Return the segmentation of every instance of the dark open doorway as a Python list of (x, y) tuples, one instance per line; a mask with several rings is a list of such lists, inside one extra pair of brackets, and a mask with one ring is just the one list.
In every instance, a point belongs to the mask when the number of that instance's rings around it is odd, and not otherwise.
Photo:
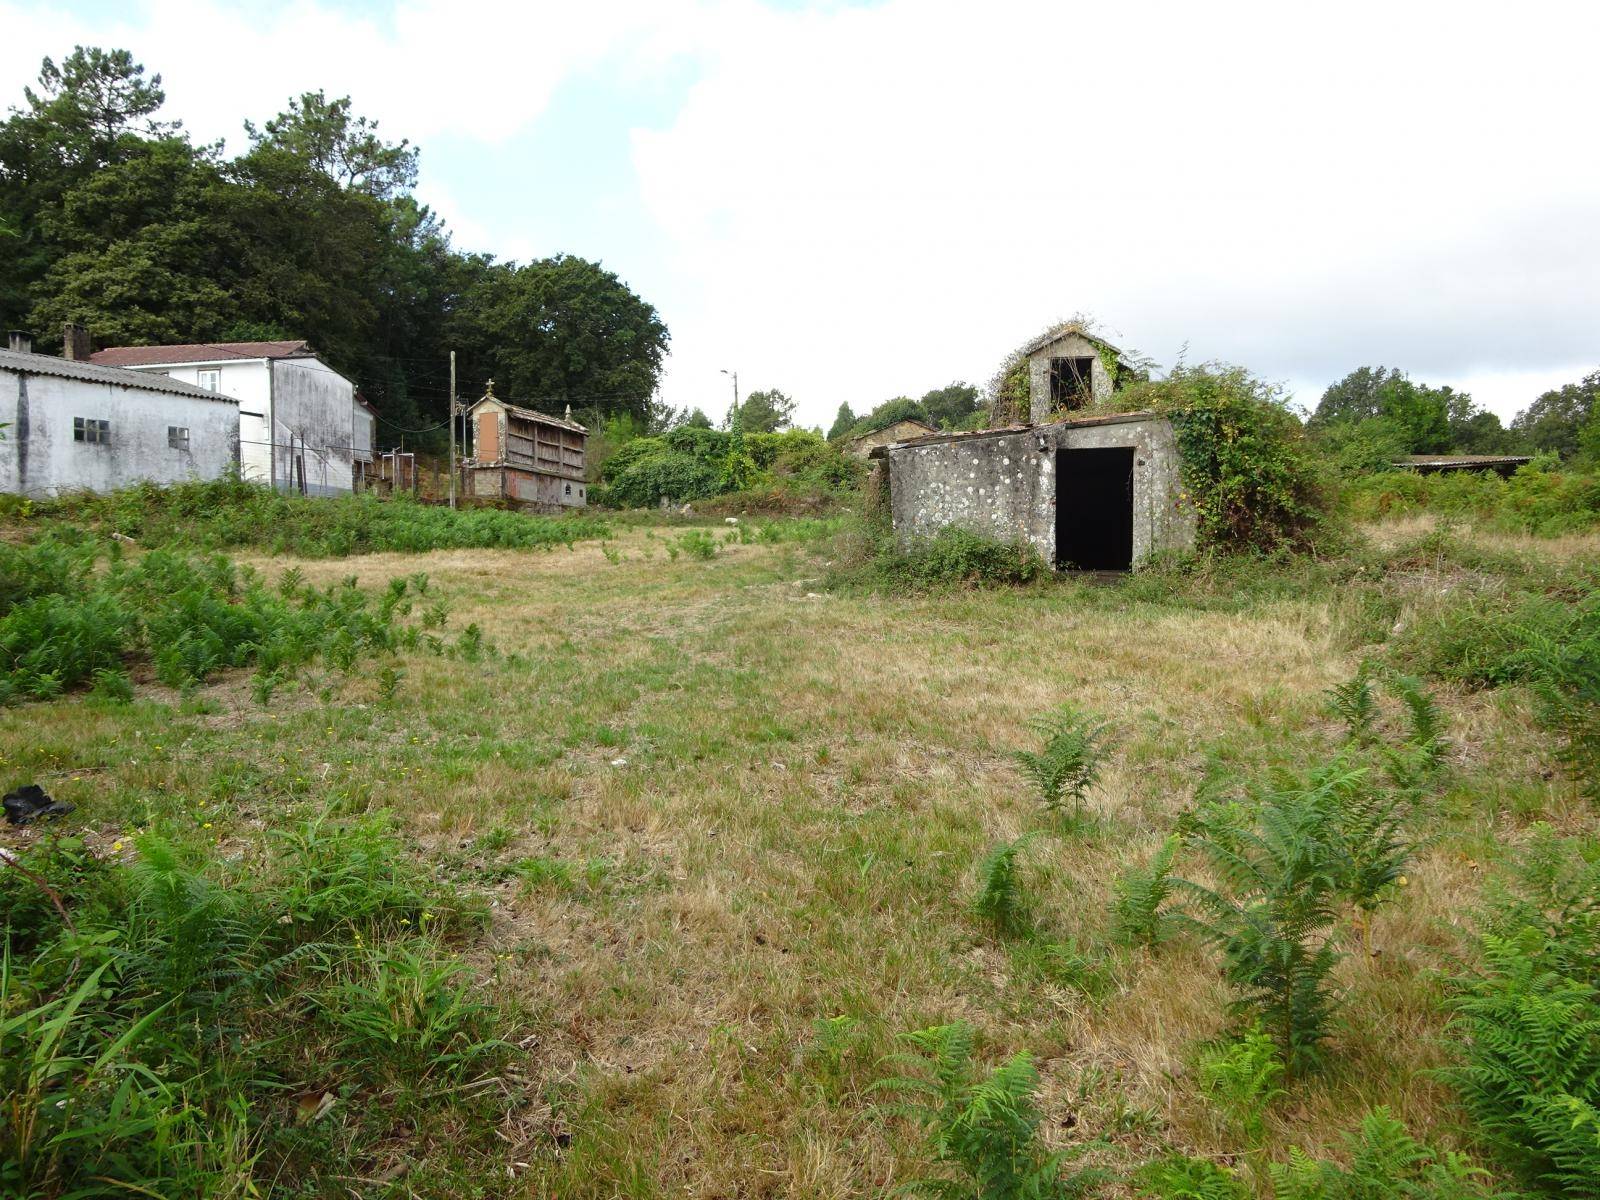
[(1132, 564), (1133, 536), (1132, 500), (1134, 452), (1132, 447), (1060, 450), (1056, 453), (1056, 559), (1058, 568), (1088, 570), (1129, 570)]

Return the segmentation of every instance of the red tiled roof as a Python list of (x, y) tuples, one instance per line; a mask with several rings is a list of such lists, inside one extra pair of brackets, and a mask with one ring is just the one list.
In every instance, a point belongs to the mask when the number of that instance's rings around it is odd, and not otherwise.
[(106, 348), (91, 354), (90, 361), (96, 364), (118, 367), (132, 367), (241, 359), (285, 358), (311, 356), (314, 352), (305, 340), (287, 341), (261, 341), (155, 346), (134, 346)]

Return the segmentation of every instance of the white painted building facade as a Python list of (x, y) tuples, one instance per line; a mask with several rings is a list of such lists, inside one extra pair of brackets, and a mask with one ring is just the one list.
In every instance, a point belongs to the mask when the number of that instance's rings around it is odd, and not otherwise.
[(354, 462), (371, 455), (374, 422), (356, 399), (354, 384), (321, 360), (304, 341), (109, 348), (93, 354), (91, 362), (162, 375), (237, 400), (240, 471), (244, 478), (311, 495), (334, 495), (352, 492)]
[(108, 491), (143, 481), (161, 484), (218, 478), (235, 469), (239, 453), (239, 405), (235, 398), (173, 379), (28, 352), (0, 351), (0, 421), (8, 425), (0, 434), (0, 492), (43, 497), (79, 490)]

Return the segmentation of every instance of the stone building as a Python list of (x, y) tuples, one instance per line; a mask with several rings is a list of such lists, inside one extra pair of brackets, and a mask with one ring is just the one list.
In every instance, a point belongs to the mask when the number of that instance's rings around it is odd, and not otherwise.
[[(1183, 495), (1181, 459), (1171, 421), (1150, 412), (1061, 420), (1005, 429), (927, 436), (883, 447), (872, 453), (886, 468), (887, 499), (895, 530), (902, 544), (954, 525), (1003, 541), (1025, 540), (1058, 569), (1127, 570), (1156, 552), (1189, 550), (1195, 544), (1196, 520)], [(1060, 343), (1051, 343), (1038, 348), (1046, 363)]]
[(869, 458), (872, 451), (878, 447), (940, 432), (934, 426), (913, 418), (906, 418), (846, 440), (840, 447), (842, 452), (861, 458)]
[(1137, 364), (1116, 347), (1089, 332), (1077, 321), (1060, 324), (1023, 348), (1029, 383), (1029, 421), (1036, 424), (1046, 421), (1053, 415), (1107, 402), (1115, 390), (1130, 380), (1144, 376)]

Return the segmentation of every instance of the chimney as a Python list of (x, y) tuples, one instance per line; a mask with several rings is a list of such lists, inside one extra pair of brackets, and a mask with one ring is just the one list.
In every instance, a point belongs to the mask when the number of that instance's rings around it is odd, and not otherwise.
[(33, 337), (30, 332), (19, 330), (8, 330), (9, 350), (14, 353), (29, 354), (33, 353)]
[(90, 360), (92, 352), (92, 343), (88, 329), (82, 323), (68, 322), (63, 325), (63, 356), (66, 360), (82, 362)]

